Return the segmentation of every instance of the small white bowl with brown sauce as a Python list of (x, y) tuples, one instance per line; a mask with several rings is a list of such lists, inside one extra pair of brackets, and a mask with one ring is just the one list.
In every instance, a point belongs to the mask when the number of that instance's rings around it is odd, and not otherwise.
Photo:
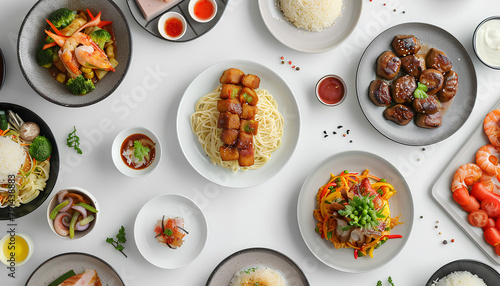
[(161, 145), (159, 140), (155, 133), (148, 129), (143, 127), (131, 127), (123, 130), (116, 136), (113, 142), (111, 150), (112, 152), (112, 159), (117, 169), (123, 174), (130, 177), (139, 177), (144, 176), (150, 173), (159, 165), (161, 158)]

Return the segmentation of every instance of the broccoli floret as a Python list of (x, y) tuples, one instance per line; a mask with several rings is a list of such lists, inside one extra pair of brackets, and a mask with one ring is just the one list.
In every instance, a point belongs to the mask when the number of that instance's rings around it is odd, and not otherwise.
[(66, 8), (61, 8), (49, 14), (48, 20), (58, 29), (62, 29), (69, 25), (75, 18), (76, 16), (76, 12)]
[(52, 146), (50, 142), (45, 136), (41, 135), (38, 135), (32, 142), (30, 146), (29, 151), (30, 155), (38, 161), (44, 161), (48, 159), (51, 155), (52, 151)]
[(54, 57), (54, 52), (52, 48), (49, 48), (44, 50), (42, 44), (36, 51), (36, 60), (39, 65), (45, 68), (50, 68), (52, 65)]
[(107, 42), (111, 39), (111, 35), (105, 30), (101, 29), (100, 29), (93, 31), (90, 35), (92, 41), (99, 45), (100, 48), (103, 49), (106, 42)]
[(67, 83), (68, 90), (72, 93), (76, 95), (84, 95), (95, 89), (95, 87), (91, 79), (86, 79), (81, 75), (77, 76), (79, 77), (69, 79)]

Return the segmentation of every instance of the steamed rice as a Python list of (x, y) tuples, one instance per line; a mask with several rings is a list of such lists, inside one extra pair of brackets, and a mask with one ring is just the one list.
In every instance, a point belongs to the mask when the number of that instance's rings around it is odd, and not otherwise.
[(15, 142), (4, 136), (0, 136), (0, 181), (6, 181), (9, 175), (16, 175), (19, 171), (25, 161), (26, 156), (24, 151), (20, 144)]
[(286, 19), (296, 26), (298, 28), (316, 32), (333, 25), (333, 21), (337, 18), (341, 16), (342, 0), (277, 0), (279, 4), (279, 7), (283, 13)]
[(432, 286), (462, 286), (460, 285), (467, 286), (487, 286), (483, 280), (478, 276), (467, 271), (457, 271), (453, 272), (446, 276), (433, 282)]
[(256, 285), (263, 286), (285, 286), (285, 280), (283, 276), (279, 271), (263, 266), (258, 266), (250, 268), (239, 270), (234, 276), (229, 285), (230, 286), (252, 286)]

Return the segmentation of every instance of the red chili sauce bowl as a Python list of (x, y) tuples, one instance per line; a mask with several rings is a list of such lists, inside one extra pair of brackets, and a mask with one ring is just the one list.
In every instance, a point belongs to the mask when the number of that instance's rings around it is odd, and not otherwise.
[(336, 106), (340, 104), (344, 101), (347, 91), (345, 83), (339, 76), (335, 75), (324, 75), (317, 83), (315, 89), (316, 96), (319, 101), (323, 104), (327, 106)]

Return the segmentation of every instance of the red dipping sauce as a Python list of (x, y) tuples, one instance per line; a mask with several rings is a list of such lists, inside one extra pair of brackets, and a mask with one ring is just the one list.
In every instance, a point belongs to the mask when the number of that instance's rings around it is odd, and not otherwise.
[(184, 28), (181, 20), (175, 17), (171, 17), (165, 21), (165, 30), (166, 34), (170, 37), (175, 38), (179, 37), (182, 33)]
[(316, 86), (316, 94), (319, 101), (326, 105), (337, 105), (341, 103), (345, 97), (345, 85), (343, 81), (340, 77), (333, 75), (327, 75), (319, 80)]
[(195, 15), (198, 19), (203, 21), (208, 20), (211, 18), (214, 12), (215, 8), (213, 4), (210, 0), (198, 0), (195, 4), (193, 10)]

